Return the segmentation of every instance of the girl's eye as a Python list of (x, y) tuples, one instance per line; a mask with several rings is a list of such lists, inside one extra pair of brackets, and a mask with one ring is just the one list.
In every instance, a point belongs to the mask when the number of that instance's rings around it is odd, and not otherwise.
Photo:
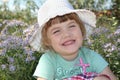
[(60, 30), (56, 30), (52, 32), (54, 33), (52, 34), (56, 34), (56, 33), (60, 32)]
[(68, 27), (70, 28), (77, 27), (75, 25), (71, 25), (71, 26)]

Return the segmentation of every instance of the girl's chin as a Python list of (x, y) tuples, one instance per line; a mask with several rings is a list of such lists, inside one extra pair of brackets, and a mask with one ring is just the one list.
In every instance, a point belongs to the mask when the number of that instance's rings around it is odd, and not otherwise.
[(68, 46), (62, 46), (61, 49), (71, 51), (69, 50), (74, 50), (79, 49), (79, 46), (77, 45), (70, 45)]
[(79, 47), (75, 48), (76, 47), (72, 48), (65, 48), (60, 50), (66, 53), (74, 53), (78, 51), (79, 49)]

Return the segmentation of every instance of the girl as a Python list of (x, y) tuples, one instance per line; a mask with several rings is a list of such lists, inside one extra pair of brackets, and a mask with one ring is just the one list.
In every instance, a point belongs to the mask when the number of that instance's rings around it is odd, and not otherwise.
[(84, 38), (89, 36), (90, 35), (92, 30), (95, 25), (96, 21), (94, 13), (91, 12), (91, 11), (79, 9), (78, 10), (74, 10), (70, 3), (66, 0), (47, 0), (40, 9), (38, 13), (38, 18), (39, 28), (35, 33), (31, 39), (30, 42), (31, 46), (33, 46), (33, 48), (39, 51), (41, 47), (45, 50), (45, 54), (42, 55), (37, 66), (35, 71), (33, 75), (34, 76), (38, 79), (36, 80), (116, 80), (116, 78), (109, 68), (108, 65), (108, 63), (97, 53), (85, 47), (82, 46)]

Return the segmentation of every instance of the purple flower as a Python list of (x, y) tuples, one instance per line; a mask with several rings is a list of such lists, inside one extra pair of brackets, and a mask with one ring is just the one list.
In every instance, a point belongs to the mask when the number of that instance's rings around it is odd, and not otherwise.
[(0, 22), (0, 27), (2, 27), (2, 24)]
[[(2, 24), (5, 24), (5, 27), (2, 29), (1, 34), (4, 35), (2, 34), (7, 35), (12, 35), (10, 34), (14, 35), (17, 35), (18, 31), (19, 33), (23, 31), (23, 28), (27, 27), (28, 25), (25, 23), (21, 21), (17, 20), (6, 20), (2, 22), (4, 23)], [(12, 31), (10, 30), (13, 29)]]
[(120, 35), (120, 29), (118, 29), (113, 33), (116, 35)]
[(35, 29), (38, 29), (39, 28), (39, 24), (37, 23), (34, 24)]
[(104, 27), (98, 27), (100, 28), (96, 28), (93, 33), (92, 36), (95, 37), (93, 36), (98, 36), (102, 34), (108, 33), (109, 31), (110, 30)]
[(11, 20), (10, 22), (9, 20), (9, 24), (8, 22), (6, 26), (8, 27), (9, 25), (9, 27), (20, 26), (24, 26), (28, 25), (24, 23), (24, 22), (16, 20)]
[(6, 49), (2, 49), (0, 52), (0, 56), (5, 56), (7, 50)]
[(8, 57), (8, 62), (13, 63), (14, 62), (14, 58), (10, 57)]
[(24, 36), (25, 34), (25, 39), (28, 40), (29, 40), (35, 31), (35, 29), (36, 31), (39, 27), (38, 23), (34, 23), (36, 24), (30, 26), (24, 30), (23, 31)]
[(11, 21), (8, 20), (5, 20), (4, 19), (3, 24), (7, 24)]
[(113, 44), (109, 43), (106, 43), (104, 46), (104, 48), (107, 48), (111, 46)]
[(29, 40), (28, 39), (24, 39), (23, 44), (23, 46), (28, 46), (29, 44)]
[(0, 41), (5, 41), (3, 40), (7, 39), (7, 36), (5, 35), (0, 35)]
[(2, 42), (0, 45), (0, 47), (8, 49), (15, 49), (22, 48), (24, 43), (23, 44), (23, 39), (16, 36), (8, 36), (10, 37), (6, 37), (8, 38), (3, 41)]
[(108, 49), (108, 50), (106, 51), (111, 52), (117, 49), (115, 45), (113, 45), (109, 48)]
[(108, 35), (107, 38), (109, 39), (113, 37), (115, 35), (112, 33)]
[(117, 50), (117, 48), (114, 44), (110, 43), (106, 43), (103, 47), (104, 47), (104, 51), (106, 52), (110, 52), (111, 53), (116, 50)]
[(36, 59), (35, 56), (29, 56), (24, 60), (27, 62), (29, 62)]
[(27, 49), (25, 49), (24, 53), (30, 56), (33, 56), (31, 55), (35, 52), (34, 51)]
[(11, 64), (10, 66), (9, 64), (9, 71), (13, 72), (14, 70), (15, 72), (16, 68), (15, 66)]
[(2, 70), (4, 70), (6, 67), (6, 65), (4, 64), (1, 65)]

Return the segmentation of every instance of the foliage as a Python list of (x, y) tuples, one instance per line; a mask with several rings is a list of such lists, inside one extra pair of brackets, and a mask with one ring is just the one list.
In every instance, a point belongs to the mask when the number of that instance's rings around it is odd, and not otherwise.
[[(114, 0), (69, 0), (73, 5), (75, 8), (84, 8), (92, 10), (98, 10), (96, 11), (101, 10), (110, 9), (113, 4), (112, 5), (113, 1)], [(105, 5), (108, 3), (110, 5)]]
[(36, 15), (38, 14), (32, 12), (35, 12), (38, 8), (38, 7), (33, 0), (31, 0), (31, 3), (30, 0), (26, 0), (25, 4), (26, 2), (26, 8), (25, 9), (20, 7), (20, 1), (16, 0), (14, 0), (14, 2), (15, 10), (10, 10), (8, 6), (8, 3), (6, 2), (3, 3), (3, 5), (0, 5), (1, 6), (0, 13), (0, 21), (2, 21), (6, 19), (7, 20), (15, 19), (19, 20), (23, 20), (25, 22), (29, 23), (29, 24), (37, 22), (36, 21)]
[(113, 15), (117, 18), (117, 21), (118, 19), (120, 24), (120, 14), (119, 16), (120, 12), (120, 7), (119, 3), (120, 5), (120, 0), (114, 0), (114, 4), (112, 10), (114, 13)]
[(99, 14), (100, 16), (98, 17), (97, 26), (93, 32), (93, 33), (89, 39), (87, 39), (85, 45), (101, 54), (108, 62), (111, 69), (118, 78), (120, 78), (120, 68), (119, 70), (120, 64), (120, 26), (117, 19), (116, 18), (111, 16), (111, 18), (109, 15), (109, 17), (104, 14), (104, 15)]
[[(25, 0), (26, 6), (28, 6), (24, 9), (21, 9), (19, 5), (21, 3), (17, 0), (14, 0), (15, 10), (16, 11), (9, 10), (9, 9), (6, 2), (2, 5), (0, 5), (0, 74), (0, 80), (36, 80), (32, 76), (39, 59), (40, 56), (42, 55), (41, 52), (37, 52), (32, 49), (29, 44), (29, 40), (34, 31), (38, 28), (38, 25), (36, 19), (36, 13), (34, 13), (38, 8), (38, 7), (34, 1), (35, 0)], [(120, 68), (119, 70), (120, 64), (120, 22), (119, 11), (120, 7), (119, 4), (119, 0), (112, 0), (113, 4), (114, 3), (113, 7), (108, 10), (101, 8), (101, 7), (104, 2), (104, 0), (99, 1), (96, 5), (95, 7), (94, 2), (95, 4), (94, 0), (70, 0), (74, 7), (77, 8), (84, 8), (89, 9), (94, 11), (97, 17), (97, 26), (94, 31), (91, 37), (87, 38), (85, 42), (85, 45), (90, 48), (96, 51), (102, 55), (108, 62), (111, 69), (118, 78), (120, 78)]]
[[(1, 72), (0, 76), (0, 80), (15, 80), (13, 79), (20, 80), (34, 80), (34, 77), (33, 79), (32, 75), (38, 62), (40, 55), (39, 53), (31, 49), (28, 42), (29, 38), (30, 37), (32, 33), (30, 35), (28, 30), (28, 28), (26, 23), (20, 21), (14, 20), (8, 20), (6, 21), (7, 20), (3, 21), (2, 25), (4, 24), (5, 27), (1, 30), (0, 41), (0, 74)], [(33, 26), (28, 26), (31, 27)], [(19, 36), (18, 34), (19, 32)], [(31, 31), (31, 28), (30, 29)], [(23, 77), (24, 76), (26, 77)]]

